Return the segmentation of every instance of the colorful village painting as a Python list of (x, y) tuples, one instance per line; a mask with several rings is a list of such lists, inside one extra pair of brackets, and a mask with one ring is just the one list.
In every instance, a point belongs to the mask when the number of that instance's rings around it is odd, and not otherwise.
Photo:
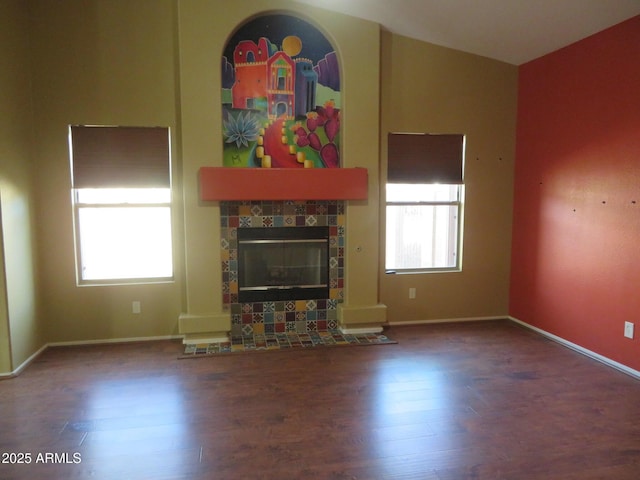
[(288, 15), (263, 15), (248, 22), (235, 31), (227, 43), (222, 62), (223, 166), (228, 167), (294, 168), (340, 168), (340, 73), (336, 52), (323, 34), (315, 27), (302, 19)]

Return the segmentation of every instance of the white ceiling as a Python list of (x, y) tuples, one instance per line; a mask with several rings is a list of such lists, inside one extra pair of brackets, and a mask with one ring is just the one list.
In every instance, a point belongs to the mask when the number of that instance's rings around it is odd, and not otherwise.
[(640, 0), (295, 0), (302, 3), (380, 23), (386, 30), (405, 36), (518, 65), (542, 56), (640, 14)]

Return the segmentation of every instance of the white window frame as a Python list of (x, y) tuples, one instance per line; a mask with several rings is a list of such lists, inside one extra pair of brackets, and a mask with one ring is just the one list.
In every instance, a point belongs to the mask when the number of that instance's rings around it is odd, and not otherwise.
[[(427, 273), (450, 272), (460, 272), (462, 268), (463, 220), (464, 194), (464, 184), (446, 185), (457, 188), (457, 198), (454, 200), (389, 200), (385, 190), (385, 253), (384, 260), (386, 273), (394, 273), (398, 274), (409, 273)], [(441, 206), (454, 207), (453, 214), (456, 218), (449, 221), (448, 232), (449, 239), (448, 244), (454, 246), (454, 260), (453, 265), (444, 266), (440, 265), (426, 267), (422, 266), (406, 267), (395, 267), (389, 264), (388, 259), (390, 244), (390, 237), (396, 232), (389, 229), (389, 209), (395, 207), (437, 207)], [(414, 184), (411, 186), (434, 186), (440, 184), (427, 183), (422, 184)], [(435, 236), (435, 229), (432, 234)]]
[[(79, 286), (133, 284), (146, 283), (165, 283), (174, 281), (174, 253), (173, 230), (172, 191), (168, 188), (168, 201), (144, 202), (127, 201), (123, 202), (111, 202), (107, 200), (89, 201), (81, 201), (82, 195), (82, 190), (95, 190), (93, 189), (72, 189), (72, 199), (74, 214), (75, 246), (77, 283)], [(82, 250), (83, 240), (81, 236), (81, 210), (86, 209), (120, 209), (124, 211), (137, 208), (154, 209), (168, 209), (169, 223), (169, 238), (164, 240), (170, 243), (168, 257), (163, 261), (170, 261), (170, 275), (115, 275), (107, 277), (85, 277), (84, 268), (85, 263)], [(107, 189), (94, 189), (98, 191)]]

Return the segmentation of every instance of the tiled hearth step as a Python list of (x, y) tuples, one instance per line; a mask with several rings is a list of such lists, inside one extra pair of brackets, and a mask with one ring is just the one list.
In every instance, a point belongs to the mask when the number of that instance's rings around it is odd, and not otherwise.
[(288, 349), (297, 347), (336, 346), (361, 345), (394, 344), (395, 342), (384, 335), (371, 333), (365, 334), (344, 334), (337, 330), (302, 333), (293, 333), (259, 334), (239, 336), (233, 336), (229, 342), (187, 345), (183, 357), (190, 357), (200, 355), (209, 355), (214, 354)]

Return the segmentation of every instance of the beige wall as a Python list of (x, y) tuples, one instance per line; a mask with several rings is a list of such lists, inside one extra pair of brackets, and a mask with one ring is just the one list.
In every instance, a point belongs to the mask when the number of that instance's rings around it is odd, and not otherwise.
[[(466, 146), (463, 266), (462, 272), (448, 273), (384, 275), (384, 254), (380, 256), (380, 281), (381, 301), (388, 306), (388, 322), (474, 318), (508, 315), (508, 309), (513, 175), (517, 92), (517, 67), (477, 56), (421, 42), (385, 32), (382, 39), (381, 122), (381, 160), (386, 172), (386, 134), (392, 131), (442, 133), (462, 133), (466, 135)], [(410, 301), (408, 293), (410, 287), (416, 288), (416, 299)]]
[(341, 60), (343, 112), (341, 127), (343, 167), (367, 167), (369, 171), (369, 201), (350, 202), (347, 207), (347, 249), (346, 253), (347, 283), (345, 290), (345, 303), (356, 305), (375, 305), (378, 301), (377, 276), (377, 262), (379, 251), (378, 221), (379, 215), (378, 189), (379, 97), (379, 25), (319, 10), (295, 2), (258, 0), (226, 3), (222, 10), (217, 2), (206, 0), (187, 0), (180, 3), (180, 40), (182, 152), (185, 194), (186, 249), (188, 314), (216, 314), (222, 310), (221, 290), (219, 212), (217, 204), (199, 205), (195, 181), (200, 166), (222, 166), (220, 58), (227, 38), (240, 23), (261, 12), (294, 12), (318, 26), (334, 44)]
[(17, 368), (42, 345), (42, 335), (37, 313), (35, 263), (35, 243), (33, 229), (34, 198), (32, 184), (32, 168), (30, 160), (30, 146), (32, 119), (30, 88), (28, 19), (26, 4), (16, 0), (0, 2), (0, 56), (3, 65), (0, 69), (0, 245), (0, 276), (0, 358), (0, 374), (8, 373)]
[[(58, 2), (30, 0), (35, 117), (35, 149), (34, 156), (39, 197), (38, 234), (41, 261), (39, 270), (42, 287), (42, 307), (47, 342), (76, 341), (169, 335), (177, 332), (177, 317), (181, 307), (182, 289), (180, 257), (176, 263), (176, 282), (167, 284), (123, 286), (76, 287), (67, 130), (69, 124), (131, 125), (169, 126), (176, 137), (175, 2), (171, 0), (148, 0), (140, 1), (118, 0), (100, 1), (68, 0)], [(177, 214), (174, 239), (181, 245), (182, 231)], [(142, 314), (132, 315), (131, 303), (135, 300), (141, 301)], [(178, 187), (176, 213), (180, 212), (180, 189)], [(179, 158), (174, 155), (176, 173), (179, 177)]]

